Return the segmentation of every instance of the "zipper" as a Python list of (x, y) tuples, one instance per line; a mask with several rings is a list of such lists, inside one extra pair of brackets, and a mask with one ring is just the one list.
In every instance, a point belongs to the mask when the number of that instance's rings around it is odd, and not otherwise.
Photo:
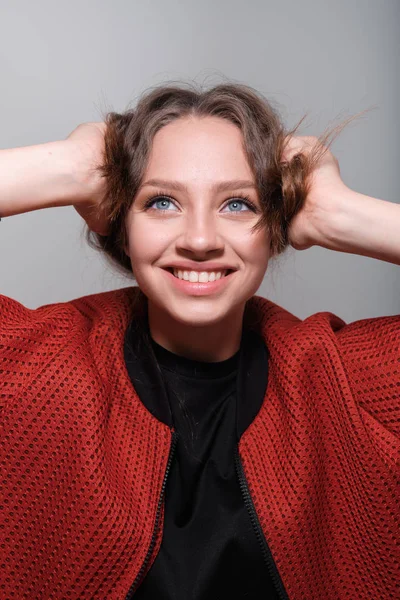
[(175, 451), (178, 435), (176, 431), (172, 431), (172, 438), (169, 456), (163, 481), (160, 495), (156, 512), (155, 523), (152, 536), (147, 554), (146, 555), (143, 563), (138, 573), (125, 598), (125, 600), (131, 600), (134, 594), (135, 593), (150, 560), (155, 544), (159, 526), (159, 524), (167, 480)]
[(235, 464), (241, 490), (244, 500), (247, 509), (258, 541), (260, 545), (263, 557), (270, 575), (275, 585), (275, 588), (281, 600), (289, 600), (288, 596), (268, 545), (262, 530), (254, 505), (250, 492), (241, 460), (239, 452), (239, 446), (237, 445), (235, 453)]

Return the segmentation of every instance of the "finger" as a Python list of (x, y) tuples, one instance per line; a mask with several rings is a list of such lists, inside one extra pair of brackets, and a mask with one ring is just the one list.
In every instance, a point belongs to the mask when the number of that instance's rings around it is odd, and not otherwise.
[(309, 154), (319, 139), (314, 136), (286, 136), (284, 144), (284, 149), (282, 153), (282, 157), (283, 161), (290, 161), (296, 155), (300, 153)]

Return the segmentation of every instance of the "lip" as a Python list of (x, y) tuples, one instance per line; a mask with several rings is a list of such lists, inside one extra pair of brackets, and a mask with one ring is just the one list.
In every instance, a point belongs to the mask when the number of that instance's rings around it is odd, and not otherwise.
[(210, 272), (229, 271), (233, 271), (238, 270), (231, 265), (215, 262), (209, 262), (203, 264), (199, 262), (182, 262), (184, 261), (166, 265), (161, 268), (168, 269), (175, 269), (185, 271), (195, 271), (199, 272), (204, 271)]
[(197, 296), (208, 295), (216, 293), (224, 288), (229, 283), (230, 279), (234, 272), (232, 272), (217, 280), (210, 282), (192, 282), (175, 277), (172, 272), (166, 269), (162, 269), (162, 270), (176, 288), (181, 291), (190, 295)]

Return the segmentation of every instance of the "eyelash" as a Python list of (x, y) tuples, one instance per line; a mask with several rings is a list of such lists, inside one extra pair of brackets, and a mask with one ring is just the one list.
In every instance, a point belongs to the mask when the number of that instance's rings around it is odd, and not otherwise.
[[(169, 194), (165, 193), (160, 190), (146, 200), (144, 206), (144, 210), (150, 209), (152, 204), (161, 197), (169, 200), (173, 202), (175, 201)], [(256, 213), (258, 209), (254, 203), (250, 199), (247, 195), (239, 192), (226, 203), (228, 204), (232, 201), (236, 199), (240, 199), (249, 209)], [(156, 209), (160, 212), (168, 212), (167, 209)], [(242, 212), (241, 210), (236, 212)]]

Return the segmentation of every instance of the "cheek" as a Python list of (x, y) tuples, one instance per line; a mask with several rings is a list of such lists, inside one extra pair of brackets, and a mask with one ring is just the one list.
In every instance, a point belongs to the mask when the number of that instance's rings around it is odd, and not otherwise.
[(145, 266), (151, 264), (159, 258), (166, 246), (167, 242), (166, 237), (160, 230), (159, 224), (153, 223), (146, 220), (132, 219), (127, 229), (128, 239), (128, 244), (125, 250), (131, 259), (132, 267), (139, 270)]
[(264, 271), (267, 267), (269, 256), (269, 242), (268, 235), (264, 232), (259, 232), (252, 234), (250, 233), (244, 237), (240, 246), (242, 249), (243, 255), (243, 259), (257, 271)]
[(256, 293), (263, 281), (268, 267), (269, 257), (270, 253), (269, 248), (269, 244), (267, 236), (258, 233), (253, 236), (252, 242), (249, 246), (248, 264), (250, 265), (249, 272), (250, 277), (248, 281), (249, 285), (249, 297)]

